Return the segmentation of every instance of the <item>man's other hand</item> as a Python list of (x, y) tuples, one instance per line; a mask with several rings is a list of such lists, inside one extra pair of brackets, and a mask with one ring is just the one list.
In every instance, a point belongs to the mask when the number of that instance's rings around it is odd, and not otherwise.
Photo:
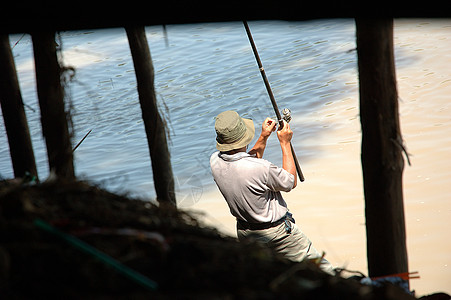
[(266, 118), (262, 125), (262, 131), (261, 135), (264, 137), (269, 137), (272, 132), (276, 130), (276, 125), (277, 125), (276, 121), (270, 118)]
[(277, 131), (277, 134), (279, 141), (281, 144), (286, 143), (290, 143), (291, 140), (293, 135), (293, 131), (290, 128), (289, 124), (284, 120), (283, 121), (283, 127)]

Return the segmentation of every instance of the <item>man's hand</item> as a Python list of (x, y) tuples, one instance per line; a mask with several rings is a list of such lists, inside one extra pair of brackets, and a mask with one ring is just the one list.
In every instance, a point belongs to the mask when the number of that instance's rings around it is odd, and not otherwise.
[(249, 151), (249, 154), (254, 155), (258, 158), (262, 158), (266, 145), (267, 140), (271, 134), (272, 132), (276, 130), (276, 123), (273, 119), (269, 118), (266, 118), (262, 125), (262, 130), (261, 134), (253, 148)]
[(269, 137), (272, 132), (276, 130), (276, 123), (274, 120), (270, 118), (266, 118), (262, 125), (262, 129), (261, 136), (264, 137)]
[(280, 143), (290, 143), (293, 135), (293, 131), (290, 128), (289, 124), (284, 120), (283, 121), (283, 127), (277, 131), (277, 135)]

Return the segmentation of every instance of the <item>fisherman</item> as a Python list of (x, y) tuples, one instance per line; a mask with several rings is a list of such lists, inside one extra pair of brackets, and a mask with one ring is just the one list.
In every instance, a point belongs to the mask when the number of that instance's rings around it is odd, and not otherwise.
[[(276, 121), (270, 118), (266, 118), (262, 125), (261, 134), (253, 148), (247, 153), (247, 147), (253, 139), (255, 132), (253, 121), (249, 119), (241, 118), (236, 111), (226, 111), (217, 115), (215, 123), (217, 152), (213, 153), (210, 159), (212, 174), (217, 185), (228, 205), (231, 213), (237, 220), (237, 234), (240, 241), (252, 239), (266, 244), (292, 261), (301, 261), (305, 259), (316, 259), (322, 257), (308, 238), (297, 226), (280, 191), (288, 192), (295, 188), (297, 183), (296, 169), (290, 145), (293, 134), (288, 123), (283, 120), (283, 126), (277, 132), (283, 156), (281, 168), (262, 158), (268, 139), (272, 132), (276, 130)], [(326, 259), (322, 258), (320, 268), (329, 274), (333, 274), (333, 267)]]

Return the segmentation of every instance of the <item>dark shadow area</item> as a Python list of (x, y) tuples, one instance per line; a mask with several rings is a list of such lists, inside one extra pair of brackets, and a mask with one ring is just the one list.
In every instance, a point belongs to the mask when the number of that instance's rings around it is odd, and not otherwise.
[(331, 1), (324, 3), (320, 2), (290, 1), (258, 1), (254, 0), (246, 1), (235, 0), (223, 2), (213, 2), (204, 0), (188, 1), (169, 0), (150, 4), (135, 0), (124, 3), (113, 3), (104, 0), (92, 1), (84, 0), (75, 2), (47, 1), (5, 2), (2, 6), (2, 10), (9, 12), (0, 21), (0, 31), (5, 32), (29, 32), (35, 30), (71, 30), (116, 27), (134, 24), (149, 25), (231, 21), (272, 19), (273, 20), (301, 20), (321, 18), (352, 18), (358, 16), (377, 17), (449, 17), (450, 3), (429, 3), (423, 6), (413, 5), (395, 5), (389, 1), (383, 1), (373, 5), (362, 2)]
[(389, 284), (378, 287), (359, 284), (357, 280), (328, 275), (320, 270), (314, 262), (292, 263), (278, 256), (269, 249), (250, 243), (240, 243), (234, 239), (222, 236), (214, 229), (203, 227), (192, 216), (179, 210), (159, 208), (144, 201), (132, 200), (105, 191), (81, 182), (68, 182), (60, 181), (30, 186), (9, 182), (0, 182), (0, 291), (3, 297), (10, 299), (32, 299), (36, 298), (57, 299), (63, 298), (76, 299), (112, 298), (117, 299), (174, 299), (278, 299), (282, 298), (321, 299), (416, 299), (399, 288)]

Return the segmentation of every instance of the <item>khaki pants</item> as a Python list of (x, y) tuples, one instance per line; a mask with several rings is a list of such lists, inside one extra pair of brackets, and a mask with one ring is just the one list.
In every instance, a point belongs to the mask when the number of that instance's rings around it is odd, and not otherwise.
[[(277, 252), (282, 254), (289, 259), (293, 261), (299, 262), (307, 258), (310, 259), (321, 257), (321, 254), (317, 251), (308, 238), (298, 227), (295, 223), (290, 222), (292, 228), (290, 233), (287, 232), (285, 222), (279, 225), (271, 228), (259, 230), (242, 229), (238, 222), (237, 226), (237, 235), (239, 240), (241, 241), (249, 239), (253, 239), (259, 242), (266, 244), (272, 248)], [(333, 267), (327, 260), (323, 258), (320, 268), (327, 273), (334, 275)]]

